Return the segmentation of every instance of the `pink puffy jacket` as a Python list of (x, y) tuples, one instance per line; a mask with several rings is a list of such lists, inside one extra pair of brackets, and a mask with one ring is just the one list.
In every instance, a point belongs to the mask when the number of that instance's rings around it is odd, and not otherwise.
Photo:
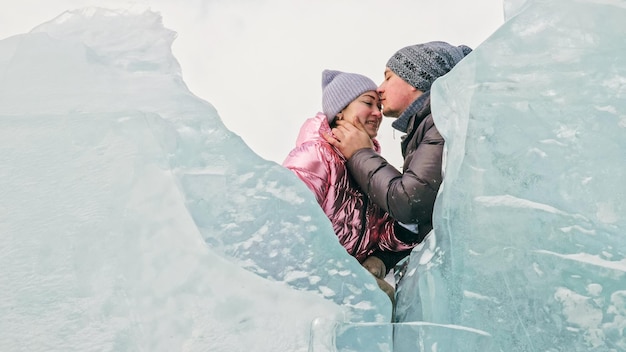
[[(320, 135), (324, 133), (332, 133), (325, 114), (319, 113), (313, 118), (307, 119), (301, 128), (295, 147), (283, 162), (283, 166), (290, 169), (305, 183), (314, 194), (319, 204), (330, 220), (339, 241), (351, 255), (361, 262), (377, 249), (383, 251), (400, 251), (413, 248), (416, 243), (404, 243), (395, 236), (393, 223), (393, 219), (385, 212), (367, 198), (366, 194), (362, 192), (349, 174), (345, 164), (345, 158)], [(379, 143), (374, 139), (375, 150), (380, 151)]]

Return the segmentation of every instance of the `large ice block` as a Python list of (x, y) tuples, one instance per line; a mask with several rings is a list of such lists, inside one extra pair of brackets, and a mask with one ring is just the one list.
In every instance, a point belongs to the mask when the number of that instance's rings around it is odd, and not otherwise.
[[(411, 254), (409, 270), (400, 282), (396, 321), (421, 321), (474, 328), (492, 335), (494, 351), (626, 351), (626, 147), (626, 1), (549, 1), (528, 1), (500, 28), (447, 75), (434, 83), (432, 96), (433, 116), (447, 144), (445, 180), (436, 203), (434, 234)], [(468, 346), (464, 351), (479, 351), (475, 346)]]
[(160, 15), (150, 11), (136, 13), (91, 8), (68, 12), (28, 33), (0, 40), (0, 317), (0, 351), (304, 351), (308, 349), (311, 322), (321, 317), (341, 322), (385, 322), (391, 319), (391, 303), (370, 274), (340, 246), (329, 222), (309, 190), (289, 171), (254, 154), (240, 138), (225, 128), (213, 107), (187, 90), (171, 48), (175, 33), (163, 27)]

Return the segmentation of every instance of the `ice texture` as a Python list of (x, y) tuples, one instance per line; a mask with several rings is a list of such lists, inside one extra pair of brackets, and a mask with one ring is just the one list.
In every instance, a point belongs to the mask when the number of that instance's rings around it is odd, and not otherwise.
[[(517, 9), (500, 28), (448, 74), (434, 83), (432, 91), (432, 105), (435, 122), (446, 141), (445, 179), (436, 203), (434, 233), (412, 253), (408, 270), (399, 285), (395, 320), (402, 322), (419, 321), (472, 328), (492, 335), (492, 351), (626, 351), (626, 69), (626, 1), (547, 0), (543, 1), (512, 2), (510, 9)], [(463, 351), (485, 351), (480, 347), (467, 345)], [(437, 340), (445, 342), (448, 330)]]
[(151, 11), (131, 12), (90, 8), (67, 12), (27, 33), (0, 40), (0, 284), (0, 351), (307, 351), (312, 322), (317, 321), (316, 333), (330, 333), (320, 317), (334, 322), (381, 323), (391, 321), (391, 303), (369, 274), (342, 248), (310, 191), (289, 170), (255, 155), (239, 137), (226, 129), (212, 105), (189, 92), (170, 48), (176, 33), (163, 27), (160, 15)]
[(150, 11), (137, 13), (91, 8), (67, 12), (30, 32), (0, 41), (0, 287), (0, 351), (357, 351), (361, 352), (536, 351), (626, 351), (625, 205), (626, 53), (625, 1), (505, 1), (507, 22), (445, 77), (433, 84), (433, 114), (447, 145), (444, 183), (435, 208), (435, 232), (410, 254), (408, 269), (400, 281), (393, 324), (390, 303), (371, 277), (337, 242), (331, 227), (309, 190), (289, 171), (254, 154), (239, 137), (226, 129), (213, 106), (189, 92), (170, 48), (176, 33), (163, 27), (160, 16)]

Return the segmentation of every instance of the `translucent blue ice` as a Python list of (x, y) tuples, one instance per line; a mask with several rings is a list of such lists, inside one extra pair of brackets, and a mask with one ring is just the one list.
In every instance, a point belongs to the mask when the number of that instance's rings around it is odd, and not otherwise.
[(176, 33), (163, 27), (160, 16), (154, 12), (132, 13), (92, 8), (69, 12), (24, 34), (0, 40), (0, 288), (0, 351), (307, 351), (312, 321), (317, 321), (316, 332), (330, 334), (320, 317), (336, 322), (390, 322), (391, 303), (372, 278), (339, 244), (330, 224), (307, 188), (289, 171), (254, 154), (239, 137), (226, 129), (213, 106), (193, 95), (185, 86), (179, 66), (170, 49)]
[(398, 303), (393, 318), (389, 301), (366, 271), (338, 245), (330, 225), (307, 188), (287, 170), (254, 154), (239, 137), (226, 129), (213, 106), (189, 92), (170, 48), (176, 33), (163, 27), (160, 16), (152, 12), (132, 13), (91, 8), (66, 13), (28, 33), (0, 40), (0, 351), (360, 351), (456, 351), (626, 351), (626, 202), (626, 141), (626, 2), (622, 0), (505, 1), (506, 23), (446, 76), (433, 85), (433, 114), (447, 145), (444, 184), (436, 204), (434, 233), (410, 255), (408, 269), (398, 285)]
[[(432, 101), (435, 121), (447, 144), (445, 180), (436, 204), (434, 234), (411, 256), (409, 269), (399, 285), (396, 321), (420, 321), (472, 328), (491, 334), (493, 351), (626, 351), (626, 97), (626, 1), (555, 1), (518, 2), (509, 8), (508, 21), (447, 75), (434, 84)], [(445, 341), (453, 335), (445, 330), (438, 340)], [(468, 345), (464, 351), (483, 351), (481, 347)]]

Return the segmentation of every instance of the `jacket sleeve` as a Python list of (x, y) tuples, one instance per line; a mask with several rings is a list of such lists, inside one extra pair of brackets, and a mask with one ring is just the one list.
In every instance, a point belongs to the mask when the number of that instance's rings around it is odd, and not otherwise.
[(423, 236), (421, 236), (417, 233), (413, 232), (394, 221), (389, 215), (378, 208), (379, 215), (378, 220), (371, 229), (372, 232), (378, 234), (374, 237), (378, 238), (377, 245), (378, 249), (382, 251), (400, 251), (409, 250), (416, 246), (421, 240)]
[(393, 269), (396, 265), (400, 261), (411, 253), (411, 249), (401, 251), (381, 251), (379, 250), (372, 253), (371, 255), (378, 258), (385, 264), (386, 270), (386, 274)]
[(411, 223), (430, 224), (435, 200), (441, 181), (441, 161), (443, 153), (443, 140), (433, 125), (434, 133), (429, 139), (428, 132), (422, 142), (412, 151), (410, 156), (405, 156), (404, 172), (402, 173), (392, 166), (381, 156), (371, 149), (360, 149), (347, 162), (348, 169), (361, 188), (366, 191), (370, 199), (390, 214), (395, 220), (405, 223)]
[(329, 161), (331, 157), (329, 150), (318, 143), (306, 143), (292, 150), (285, 160), (282, 165), (295, 173), (315, 195), (318, 204), (322, 205), (326, 197), (329, 188), (330, 170)]
[(377, 248), (371, 255), (381, 259), (389, 272), (399, 261), (409, 254), (414, 247), (423, 240), (424, 236), (413, 232), (404, 227), (387, 215), (384, 220), (380, 222), (379, 227), (375, 230), (380, 231), (380, 235)]

